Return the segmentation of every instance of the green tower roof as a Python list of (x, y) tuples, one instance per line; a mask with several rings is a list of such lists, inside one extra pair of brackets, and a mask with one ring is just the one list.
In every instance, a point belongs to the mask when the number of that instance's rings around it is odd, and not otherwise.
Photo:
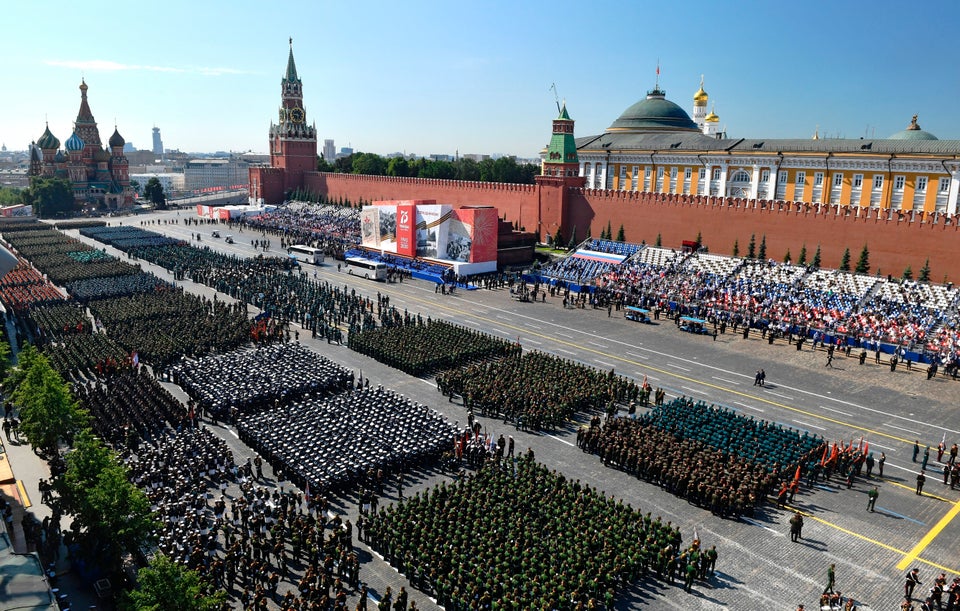
[(299, 81), (295, 64), (294, 57), (292, 49), (292, 36), (289, 40), (290, 44), (290, 47), (288, 59), (288, 63), (286, 71), (285, 80), (290, 81)]
[[(554, 130), (547, 150), (546, 163), (579, 163), (575, 139), (573, 132), (573, 121), (570, 117), (564, 103), (558, 117), (554, 122)], [(562, 131), (557, 129), (558, 124), (569, 124), (571, 129)]]

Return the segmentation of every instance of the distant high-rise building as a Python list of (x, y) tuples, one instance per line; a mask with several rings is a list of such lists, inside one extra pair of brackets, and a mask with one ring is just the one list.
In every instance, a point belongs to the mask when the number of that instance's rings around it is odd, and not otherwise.
[(336, 159), (336, 151), (333, 139), (325, 139), (324, 142), (322, 154), (323, 157), (326, 162), (331, 163)]
[(160, 129), (157, 127), (153, 127), (153, 131), (152, 138), (153, 146), (152, 150), (155, 155), (163, 155), (164, 151), (160, 133)]
[(339, 155), (342, 157), (347, 157), (353, 154), (355, 150), (351, 147), (341, 147)]

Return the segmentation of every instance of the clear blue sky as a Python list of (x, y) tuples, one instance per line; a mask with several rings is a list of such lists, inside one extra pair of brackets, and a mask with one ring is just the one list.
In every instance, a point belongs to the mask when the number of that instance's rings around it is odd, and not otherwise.
[(186, 151), (266, 151), (268, 123), (276, 116), (290, 35), (303, 87), (308, 118), (316, 123), (320, 139), (333, 138), (338, 146), (379, 153), (501, 153), (532, 157), (547, 141), (555, 110), (551, 82), (566, 101), (579, 137), (599, 133), (653, 86), (659, 57), (662, 89), (689, 112), (700, 75), (729, 136), (761, 138), (810, 137), (818, 125), (821, 135), (885, 137), (906, 127), (915, 112), (922, 127), (944, 139), (960, 139), (957, 111), (960, 77), (954, 42), (960, 19), (960, 1), (934, 0), (907, 4), (893, 1), (711, 2), (461, 0), (457, 1), (289, 1), (41, 2), (18, 0), (0, 6), (4, 24), (0, 58), (4, 83), (0, 101), (0, 140), (13, 150), (23, 149), (42, 134), (46, 117), (61, 143), (69, 137), (78, 107), (81, 74), (87, 79), (91, 107), (106, 142), (116, 121), (122, 135), (138, 148), (150, 148), (151, 126), (160, 126), (165, 146)]

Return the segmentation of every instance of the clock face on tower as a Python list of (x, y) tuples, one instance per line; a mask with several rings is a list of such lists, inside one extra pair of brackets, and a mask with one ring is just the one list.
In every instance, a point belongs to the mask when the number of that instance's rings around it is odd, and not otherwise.
[(293, 122), (298, 123), (302, 122), (304, 119), (304, 111), (300, 108), (293, 108), (290, 112), (291, 118)]

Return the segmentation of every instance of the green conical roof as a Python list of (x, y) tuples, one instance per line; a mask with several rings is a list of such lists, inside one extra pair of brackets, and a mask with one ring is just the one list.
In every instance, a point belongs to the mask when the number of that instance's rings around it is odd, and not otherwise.
[(286, 71), (285, 80), (290, 81), (299, 81), (298, 77), (293, 53), (292, 48), (292, 36), (290, 39), (290, 49), (288, 59), (288, 63)]
[(558, 115), (558, 119), (565, 120), (571, 120), (566, 108), (565, 103), (564, 101), (559, 117)]

